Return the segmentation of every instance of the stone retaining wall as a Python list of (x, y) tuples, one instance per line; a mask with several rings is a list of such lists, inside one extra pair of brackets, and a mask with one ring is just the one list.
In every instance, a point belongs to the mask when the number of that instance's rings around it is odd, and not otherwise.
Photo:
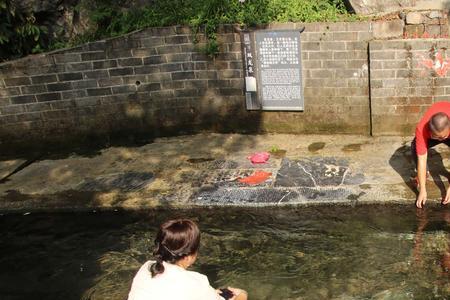
[[(266, 27), (273, 29), (292, 29), (306, 27), (302, 37), (302, 48), (305, 112), (250, 112), (245, 109), (244, 86), (239, 31), (235, 26), (223, 26), (218, 36), (221, 51), (217, 57), (211, 58), (201, 52), (192, 42), (194, 37), (188, 27), (179, 26), (147, 29), (116, 38), (86, 44), (78, 47), (30, 57), (0, 64), (0, 149), (10, 149), (38, 144), (48, 147), (102, 140), (107, 141), (116, 136), (138, 136), (151, 137), (202, 131), (254, 133), (271, 132), (298, 133), (344, 133), (369, 135), (372, 131), (376, 134), (409, 134), (417, 116), (411, 118), (397, 126), (389, 120), (404, 120), (399, 116), (401, 109), (407, 117), (415, 108), (406, 108), (413, 103), (411, 97), (402, 99), (383, 95), (391, 87), (379, 82), (409, 76), (403, 62), (405, 48), (390, 50), (388, 45), (397, 45), (398, 41), (386, 41), (386, 39), (403, 38), (406, 26), (402, 20), (344, 23), (272, 24)], [(437, 91), (421, 105), (445, 97), (445, 88)], [(372, 106), (369, 96), (369, 74), (371, 74)], [(420, 40), (399, 41), (408, 44), (424, 43)], [(200, 47), (204, 38), (200, 36)], [(369, 42), (371, 60), (369, 64)], [(371, 109), (373, 123), (371, 128)], [(436, 87), (441, 84), (438, 79)]]

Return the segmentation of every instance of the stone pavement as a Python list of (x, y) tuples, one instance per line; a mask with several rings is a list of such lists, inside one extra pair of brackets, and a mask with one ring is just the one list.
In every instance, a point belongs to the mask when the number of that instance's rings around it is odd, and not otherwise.
[[(409, 151), (410, 138), (392, 137), (371, 137), (344, 135), (281, 135), (198, 134), (198, 135), (156, 139), (153, 143), (137, 147), (110, 147), (89, 154), (43, 155), (31, 160), (10, 158), (0, 163), (0, 210), (83, 209), (121, 207), (128, 208), (187, 207), (199, 205), (270, 205), (328, 203), (408, 202), (413, 203), (416, 195), (410, 185), (410, 178), (413, 173), (413, 166)], [(445, 191), (450, 156), (447, 147), (438, 146), (436, 151), (431, 151), (430, 168), (432, 176), (428, 185), (429, 198), (437, 202)], [(258, 169), (272, 174), (265, 182), (253, 186), (241, 183), (237, 179), (253, 174)], [(253, 165), (247, 158), (253, 152), (274, 151), (266, 164)]]

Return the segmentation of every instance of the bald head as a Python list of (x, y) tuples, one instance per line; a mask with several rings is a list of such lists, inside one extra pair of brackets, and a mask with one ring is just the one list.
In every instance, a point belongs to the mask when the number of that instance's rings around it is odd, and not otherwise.
[(429, 127), (432, 132), (437, 134), (447, 130), (448, 129), (450, 124), (448, 116), (444, 113), (443, 112), (439, 112), (439, 113), (434, 114), (431, 118), (429, 122)]

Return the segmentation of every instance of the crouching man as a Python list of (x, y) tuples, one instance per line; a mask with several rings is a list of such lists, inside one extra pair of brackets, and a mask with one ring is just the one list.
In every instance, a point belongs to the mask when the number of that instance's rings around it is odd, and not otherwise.
[[(416, 164), (417, 170), (416, 184), (419, 191), (416, 202), (416, 207), (421, 208), (424, 206), (427, 199), (426, 183), (428, 170), (427, 167), (428, 149), (444, 142), (448, 146), (450, 146), (450, 120), (450, 102), (436, 102), (426, 112), (416, 127), (415, 137), (411, 144), (411, 151)], [(449, 188), (444, 199), (442, 200), (442, 204), (446, 204), (450, 202), (450, 188)]]

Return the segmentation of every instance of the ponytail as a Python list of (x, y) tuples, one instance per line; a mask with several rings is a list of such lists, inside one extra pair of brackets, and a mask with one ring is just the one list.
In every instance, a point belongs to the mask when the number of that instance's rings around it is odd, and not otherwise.
[(155, 249), (153, 253), (156, 261), (149, 267), (152, 277), (162, 274), (165, 270), (163, 262), (167, 262), (173, 264), (187, 256), (195, 254), (198, 252), (200, 241), (200, 232), (197, 225), (193, 221), (182, 219), (180, 220), (173, 220), (165, 222), (160, 228), (155, 239)]
[(161, 274), (163, 273), (165, 269), (164, 267), (162, 258), (158, 257), (157, 259), (156, 257), (156, 262), (154, 263), (150, 266), (150, 270), (152, 277), (154, 277), (159, 274)]

